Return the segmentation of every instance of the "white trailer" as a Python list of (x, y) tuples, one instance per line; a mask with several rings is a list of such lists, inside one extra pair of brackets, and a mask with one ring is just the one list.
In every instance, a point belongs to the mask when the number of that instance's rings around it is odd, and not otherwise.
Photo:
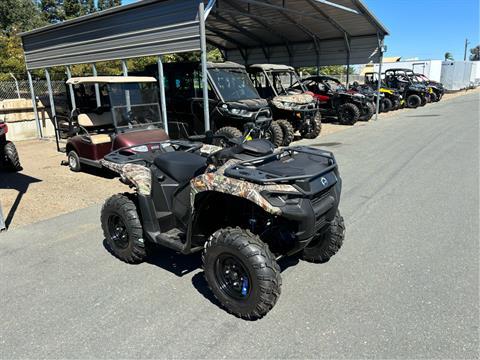
[(475, 61), (473, 62), (472, 63), (472, 69), (471, 73), (470, 82), (475, 84), (476, 85), (480, 85), (480, 61)]
[(444, 61), (442, 64), (442, 74), (441, 81), (444, 86), (447, 90), (459, 90), (467, 88), (470, 86), (471, 79), (472, 73), (472, 67), (476, 72), (476, 68), (472, 66), (472, 61)]

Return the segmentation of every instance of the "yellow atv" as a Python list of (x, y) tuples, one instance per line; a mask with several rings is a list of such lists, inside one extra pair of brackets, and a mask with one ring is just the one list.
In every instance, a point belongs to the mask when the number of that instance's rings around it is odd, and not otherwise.
[[(382, 109), (385, 113), (391, 110), (396, 110), (405, 106), (405, 101), (402, 96), (398, 90), (387, 87), (383, 81), (382, 81), (380, 89), (380, 93), (383, 94), (382, 105)], [(369, 73), (365, 73), (365, 84), (369, 85), (376, 91), (378, 84), (378, 74), (371, 72)]]

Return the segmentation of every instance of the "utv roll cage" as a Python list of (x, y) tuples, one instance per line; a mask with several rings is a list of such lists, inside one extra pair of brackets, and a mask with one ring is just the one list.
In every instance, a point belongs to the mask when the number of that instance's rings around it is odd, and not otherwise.
[[(288, 95), (288, 90), (293, 88), (294, 84), (299, 84), (301, 92), (306, 92), (307, 90), (303, 85), (294, 68), (286, 65), (268, 64), (255, 64), (249, 66), (248, 71), (256, 89), (259, 91), (262, 97), (267, 98), (283, 95)], [(290, 85), (287, 89), (282, 82), (280, 74), (288, 74), (290, 77)], [(263, 74), (265, 78), (265, 84), (255, 75), (260, 73)], [(273, 93), (262, 93), (261, 89), (268, 89)], [(295, 81), (291, 80), (295, 79)]]

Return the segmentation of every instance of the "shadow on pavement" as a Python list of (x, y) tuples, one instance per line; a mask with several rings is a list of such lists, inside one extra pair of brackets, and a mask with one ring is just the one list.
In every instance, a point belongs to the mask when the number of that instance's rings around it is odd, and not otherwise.
[(28, 190), (29, 185), (33, 183), (41, 182), (43, 180), (36, 178), (32, 177), (24, 174), (20, 172), (7, 172), (0, 169), (0, 189), (12, 189), (17, 191), (18, 193), (9, 211), (4, 220), (6, 229), (11, 223), (24, 195)]
[(441, 115), (437, 114), (426, 114), (422, 115), (412, 115), (406, 116), (411, 118), (424, 117), (438, 117)]
[(311, 146), (315, 146), (322, 147), (320, 146), (329, 147), (336, 147), (342, 145), (342, 143), (340, 142), (326, 142), (322, 143), (316, 143), (311, 145)]
[(147, 263), (157, 266), (174, 274), (179, 277), (181, 277), (201, 268), (202, 263), (200, 253), (196, 253), (187, 255), (183, 255), (164, 247), (156, 246), (152, 248), (152, 252), (147, 261)]

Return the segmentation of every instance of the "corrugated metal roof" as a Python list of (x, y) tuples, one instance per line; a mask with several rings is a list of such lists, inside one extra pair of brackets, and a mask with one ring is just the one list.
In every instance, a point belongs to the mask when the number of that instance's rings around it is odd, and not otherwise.
[(198, 5), (201, 0), (171, 0), (165, 1), (147, 0), (136, 3), (111, 9), (38, 29), (21, 34), (27, 67), (29, 69), (83, 63), (91, 63), (100, 61), (131, 58), (152, 55), (200, 50), (200, 36), (198, 14)]
[[(378, 37), (382, 38), (389, 33), (385, 28), (368, 10), (360, 0), (221, 0), (211, 1), (207, 4), (214, 4), (206, 20), (206, 30), (207, 42), (222, 49), (229, 60), (247, 64), (258, 63), (273, 63), (297, 66), (337, 64), (346, 63), (347, 46), (346, 39), (350, 39), (350, 63), (367, 63), (378, 45)], [(28, 69), (81, 63), (200, 50), (200, 23), (198, 17), (198, 5), (203, 0), (145, 0), (136, 3), (111, 9), (21, 34)]]

